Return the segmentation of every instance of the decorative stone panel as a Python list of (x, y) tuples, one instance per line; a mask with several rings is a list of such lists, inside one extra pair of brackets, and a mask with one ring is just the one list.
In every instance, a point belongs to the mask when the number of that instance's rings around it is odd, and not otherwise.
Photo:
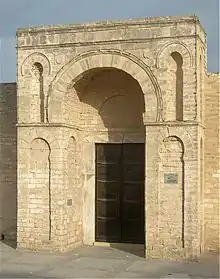
[(42, 65), (44, 74), (46, 76), (50, 75), (51, 71), (51, 68), (50, 63), (47, 57), (43, 54), (39, 52), (35, 52), (33, 53), (27, 57), (26, 57), (21, 66), (21, 74), (22, 76), (26, 76), (31, 77), (32, 75), (32, 68), (35, 63), (39, 63)]

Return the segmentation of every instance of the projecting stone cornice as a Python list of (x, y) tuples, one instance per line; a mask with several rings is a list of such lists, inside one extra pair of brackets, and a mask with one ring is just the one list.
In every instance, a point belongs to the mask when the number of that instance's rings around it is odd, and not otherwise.
[(89, 41), (85, 41), (87, 42), (80, 41), (61, 43), (39, 44), (41, 43), (34, 45), (24, 45), (18, 44), (17, 48), (26, 50), (31, 49), (40, 49), (57, 48), (64, 47), (62, 48), (75, 47), (94, 46), (94, 45), (98, 46), (102, 46), (120, 44), (126, 43), (127, 44), (133, 44), (144, 43), (150, 41), (160, 41), (173, 39), (174, 40), (182, 40), (187, 39), (196, 38), (202, 43), (204, 43), (201, 39), (199, 35), (194, 34), (192, 35), (187, 35), (169, 36), (165, 36), (144, 38), (140, 38), (136, 39), (137, 38), (125, 39), (109, 40)]
[(196, 16), (184, 16), (186, 17), (178, 16), (167, 16), (163, 17), (155, 17), (136, 19), (123, 20), (105, 21), (101, 21), (75, 24), (55, 25), (41, 26), (37, 27), (19, 28), (17, 31), (17, 36), (21, 35), (24, 33), (28, 33), (51, 32), (62, 32), (66, 31), (70, 32), (87, 31), (94, 31), (110, 29), (114, 29), (118, 27), (123, 27), (125, 28), (130, 27), (134, 27), (138, 26), (139, 27), (143, 26), (144, 27), (149, 26), (149, 27), (160, 24), (166, 25), (170, 25), (178, 23), (194, 23), (199, 22), (199, 18)]
[(204, 35), (205, 33), (197, 17), (160, 17), (158, 18), (149, 18), (137, 20), (114, 21), (110, 21), (70, 25), (62, 25), (35, 27), (31, 27), (17, 30), (18, 47), (26, 47), (47, 46), (51, 45), (56, 46), (56, 45), (63, 46), (67, 44), (77, 45), (78, 44), (84, 45), (89, 44), (100, 44), (112, 42), (113, 43), (120, 43), (124, 41), (141, 41), (145, 40), (166, 38), (188, 36), (201, 36), (201, 40), (204, 41)]

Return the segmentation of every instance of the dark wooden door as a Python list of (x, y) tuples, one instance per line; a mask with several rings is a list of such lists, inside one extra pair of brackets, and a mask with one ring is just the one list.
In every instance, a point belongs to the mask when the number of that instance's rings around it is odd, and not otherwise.
[(96, 241), (118, 242), (129, 243), (144, 243), (144, 177), (145, 179), (144, 165), (145, 159), (144, 144), (96, 144), (96, 229), (95, 233), (96, 237)]
[(101, 241), (116, 242), (120, 242), (121, 232), (120, 192), (121, 177), (120, 176), (121, 154), (121, 146), (112, 144), (97, 144), (96, 147), (96, 240)]

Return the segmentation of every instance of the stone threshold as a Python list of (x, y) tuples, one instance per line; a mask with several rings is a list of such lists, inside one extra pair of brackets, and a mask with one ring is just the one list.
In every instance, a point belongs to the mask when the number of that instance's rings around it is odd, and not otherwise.
[(145, 245), (144, 244), (140, 244), (126, 243), (122, 243), (106, 242), (101, 242), (95, 241), (93, 244), (93, 246), (106, 247), (119, 248), (123, 249), (121, 248), (134, 249), (144, 249), (145, 247)]

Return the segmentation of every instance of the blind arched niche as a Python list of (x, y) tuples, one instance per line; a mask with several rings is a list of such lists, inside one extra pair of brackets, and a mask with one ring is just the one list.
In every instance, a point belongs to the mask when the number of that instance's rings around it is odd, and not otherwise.
[(30, 211), (30, 219), (32, 231), (32, 235), (37, 239), (44, 240), (51, 240), (51, 165), (50, 154), (51, 152), (49, 144), (45, 140), (40, 138), (37, 138), (32, 141), (30, 152), (29, 180), (28, 186), (29, 190), (29, 200), (28, 204)]
[(170, 247), (175, 249), (175, 247), (184, 248), (185, 233), (184, 222), (185, 224), (184, 212), (185, 196), (184, 179), (185, 181), (184, 172), (184, 146), (182, 142), (179, 138), (174, 136), (171, 136), (164, 139), (162, 145), (160, 149), (160, 177), (161, 177), (159, 185), (159, 228), (158, 226), (159, 234), (159, 240), (163, 243), (164, 247)]
[(174, 87), (175, 85), (176, 105), (176, 120), (181, 121), (183, 120), (183, 69), (182, 67), (183, 63), (183, 59), (180, 53), (176, 52), (172, 52), (171, 56), (175, 62), (176, 69), (175, 70), (175, 82)]
[(45, 103), (44, 92), (43, 88), (44, 88), (43, 82), (44, 84), (43, 77), (43, 67), (40, 63), (36, 62), (37, 63), (34, 63), (31, 70), (32, 76), (31, 89), (32, 93), (31, 108), (32, 121), (35, 122), (44, 122), (45, 120)]

